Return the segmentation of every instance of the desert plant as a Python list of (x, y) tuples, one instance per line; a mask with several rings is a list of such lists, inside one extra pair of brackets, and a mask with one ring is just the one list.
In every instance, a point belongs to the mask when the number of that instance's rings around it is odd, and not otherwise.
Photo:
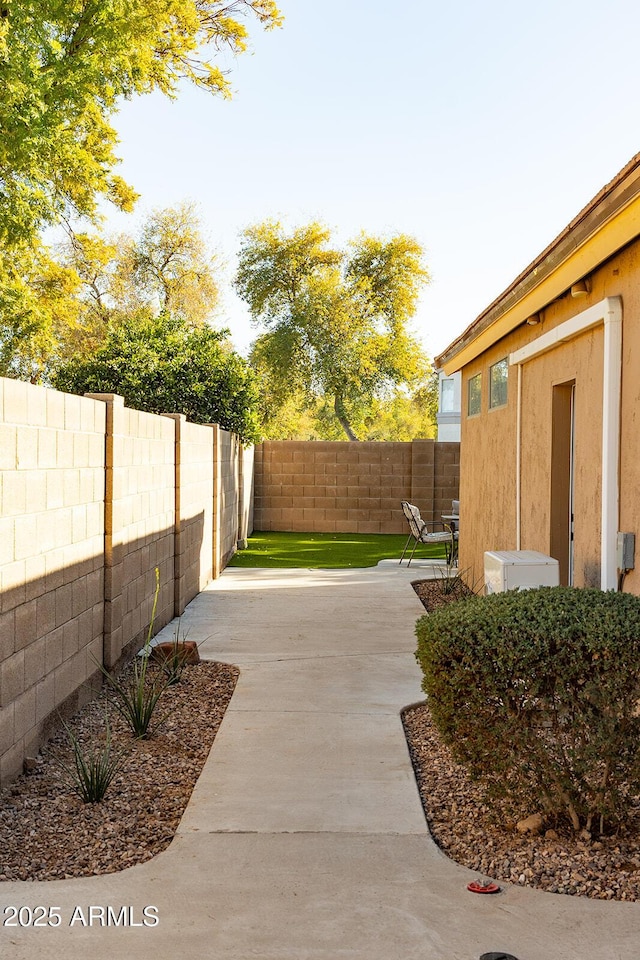
[(468, 580), (469, 570), (459, 571), (454, 571), (451, 566), (447, 566), (441, 569), (436, 567), (436, 581), (438, 585), (439, 592), (444, 596), (457, 599), (466, 598), (477, 593), (477, 584), (469, 585)]
[(189, 659), (189, 653), (185, 649), (180, 647), (178, 641), (173, 641), (172, 648), (168, 655), (163, 658), (161, 665), (162, 670), (165, 676), (167, 685), (171, 686), (179, 682), (182, 676), (183, 671)]
[(189, 630), (182, 632), (179, 620), (176, 630), (167, 650), (163, 651), (160, 661), (160, 665), (166, 679), (167, 685), (173, 685), (179, 682), (186, 666), (193, 660), (193, 650), (189, 648), (194, 646), (193, 642), (189, 647), (185, 646)]
[(63, 725), (72, 746), (73, 757), (71, 762), (63, 761), (58, 755), (55, 759), (69, 787), (77, 793), (83, 803), (96, 803), (102, 800), (116, 775), (126, 762), (128, 751), (123, 749), (115, 749), (112, 744), (111, 733), (108, 718), (105, 714), (105, 739), (98, 740), (92, 739), (88, 746), (84, 747), (64, 720)]
[(476, 597), (443, 607), (417, 621), (418, 659), (424, 674), (423, 684), (437, 728), (454, 755), (490, 793), (552, 813), (568, 815), (575, 829), (588, 828), (624, 812), (629, 796), (640, 790), (640, 597), (588, 589), (557, 587)]
[(107, 682), (116, 695), (113, 705), (126, 722), (136, 739), (149, 739), (164, 721), (168, 714), (152, 723), (158, 702), (162, 694), (169, 684), (166, 677), (159, 671), (153, 673), (148, 669), (151, 651), (151, 643), (160, 587), (159, 570), (155, 569), (156, 584), (151, 617), (146, 640), (140, 655), (134, 658), (131, 677), (122, 680), (109, 672), (104, 666), (99, 665)]

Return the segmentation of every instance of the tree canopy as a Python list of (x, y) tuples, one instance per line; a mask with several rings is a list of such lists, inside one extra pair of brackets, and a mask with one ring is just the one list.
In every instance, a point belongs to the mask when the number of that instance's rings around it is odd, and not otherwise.
[[(230, 96), (229, 79), (215, 61), (225, 54), (237, 55), (248, 47), (248, 22), (253, 17), (265, 30), (281, 25), (282, 18), (274, 0), (0, 0), (0, 313), (0, 374), (38, 381), (67, 328), (86, 320), (87, 286), (97, 280), (93, 289), (94, 305), (101, 308), (99, 293), (112, 253), (104, 240), (81, 234), (74, 262), (60, 262), (42, 242), (42, 229), (58, 223), (99, 222), (99, 202), (107, 198), (123, 211), (131, 211), (138, 194), (116, 174), (118, 137), (111, 121), (123, 99), (156, 91), (175, 98), (182, 80), (224, 97)], [(174, 288), (165, 292), (165, 305), (177, 310)], [(139, 281), (143, 269), (138, 259), (130, 264)]]
[(115, 172), (117, 135), (110, 121), (122, 99), (157, 90), (174, 97), (183, 78), (215, 94), (230, 95), (229, 80), (207, 54), (228, 50), (234, 55), (246, 49), (248, 33), (244, 18), (253, 14), (266, 29), (280, 24), (281, 17), (274, 0), (0, 0), (0, 245), (5, 247), (32, 241), (41, 227), (71, 214), (95, 219), (98, 199), (105, 196), (123, 210), (130, 210), (137, 195)]
[(218, 306), (217, 261), (207, 248), (196, 211), (192, 204), (184, 203), (175, 207), (153, 211), (143, 220), (135, 233), (109, 237), (96, 233), (70, 232), (66, 241), (52, 250), (37, 242), (14, 253), (15, 276), (12, 284), (0, 285), (0, 374), (36, 381), (46, 380), (53, 366), (69, 357), (92, 353), (103, 343), (110, 321), (144, 311), (151, 316), (164, 310), (178, 315), (195, 325), (212, 319)]
[(72, 233), (68, 242), (58, 250), (58, 259), (77, 279), (75, 311), (78, 315), (74, 330), (67, 330), (66, 351), (89, 352), (101, 344), (109, 320), (145, 310), (149, 313), (170, 312), (196, 324), (212, 319), (217, 307), (219, 295), (215, 274), (217, 267), (216, 258), (209, 252), (201, 230), (201, 224), (193, 204), (183, 203), (177, 206), (153, 211), (143, 220), (135, 234), (123, 233), (116, 237), (104, 238), (98, 234)]
[(224, 428), (236, 433), (246, 442), (258, 440), (257, 417), (257, 389), (254, 375), (242, 358), (231, 350), (225, 340), (227, 331), (215, 331), (206, 325), (196, 326), (182, 318), (168, 313), (151, 316), (144, 313), (111, 321), (104, 344), (93, 355), (73, 358), (57, 369), (52, 378), (55, 388), (72, 393), (111, 392), (121, 394), (128, 406), (154, 413), (185, 413), (190, 421), (201, 423), (218, 423)]
[(373, 402), (391, 396), (397, 386), (415, 390), (426, 383), (431, 369), (427, 356), (409, 330), (409, 321), (414, 314), (421, 285), (429, 280), (418, 241), (401, 233), (386, 239), (361, 234), (344, 252), (331, 247), (329, 230), (316, 221), (286, 234), (280, 222), (268, 221), (244, 230), (235, 289), (248, 305), (252, 318), (266, 328), (253, 345), (252, 362), (262, 379), (266, 395), (265, 405), (276, 412), (295, 394), (331, 402), (334, 417), (349, 439), (359, 439), (355, 429), (371, 414)]
[(208, 251), (201, 229), (201, 224), (194, 205), (185, 202), (174, 207), (154, 211), (145, 219), (136, 235), (118, 238), (110, 296), (114, 308), (121, 312), (130, 312), (145, 306), (175, 313), (194, 322), (205, 321), (211, 317), (217, 305), (219, 297), (217, 284), (214, 275), (217, 264), (214, 256)]
[[(374, 399), (355, 425), (358, 438), (365, 441), (409, 441), (417, 439), (431, 439), (436, 437), (437, 379), (434, 391), (432, 383), (411, 393), (398, 389), (383, 397)], [(269, 393), (260, 381), (260, 415), (263, 439), (286, 440), (345, 440), (344, 430), (336, 418), (332, 403), (323, 397), (309, 398), (301, 390), (288, 396), (280, 406), (275, 406)]]

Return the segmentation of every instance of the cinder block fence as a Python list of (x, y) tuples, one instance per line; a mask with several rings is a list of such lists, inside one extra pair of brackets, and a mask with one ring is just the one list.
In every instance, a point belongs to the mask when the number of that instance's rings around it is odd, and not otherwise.
[(110, 668), (143, 643), (151, 615), (157, 567), (161, 581), (155, 628), (165, 626), (222, 568), (253, 529), (270, 530), (393, 533), (406, 530), (400, 500), (417, 502), (425, 518), (438, 518), (458, 495), (459, 444), (421, 441), (411, 443), (263, 442), (254, 448), (244, 449), (237, 438), (215, 425), (195, 425), (176, 413), (159, 416), (125, 408), (122, 397), (107, 393), (78, 397), (0, 377), (0, 785), (20, 772), (25, 757), (35, 755), (59, 712), (69, 713), (87, 701), (100, 683), (100, 663)]
[(111, 667), (143, 642), (150, 619), (155, 586), (155, 568), (159, 570), (160, 590), (156, 624), (158, 629), (184, 610), (187, 603), (221, 570), (252, 526), (251, 487), (253, 450), (244, 450), (236, 438), (217, 427), (191, 424), (181, 415), (158, 416), (126, 408), (121, 397), (112, 394), (78, 397), (0, 377), (0, 784), (21, 770), (24, 757), (35, 754), (58, 711), (69, 712), (88, 699), (99, 678), (99, 663)]
[(404, 533), (407, 523), (401, 509), (401, 500), (407, 499), (419, 506), (423, 519), (433, 520), (451, 511), (451, 500), (458, 497), (459, 481), (459, 443), (436, 443), (430, 439), (410, 442), (324, 442), (266, 441), (255, 447), (255, 476), (254, 527), (260, 531), (348, 532), (359, 533)]

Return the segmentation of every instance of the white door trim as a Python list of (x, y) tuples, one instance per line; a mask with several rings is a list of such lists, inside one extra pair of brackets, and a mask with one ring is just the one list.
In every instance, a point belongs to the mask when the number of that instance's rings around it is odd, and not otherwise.
[(603, 590), (616, 589), (618, 577), (616, 552), (619, 512), (619, 475), (622, 353), (622, 301), (620, 297), (607, 297), (509, 355), (509, 364), (518, 366), (519, 385), (517, 403), (517, 429), (516, 434), (517, 478), (516, 507), (517, 549), (521, 549), (521, 424), (522, 408), (521, 385), (521, 368), (523, 364), (598, 325), (604, 323), (603, 391), (602, 402), (602, 494), (601, 517), (601, 586)]

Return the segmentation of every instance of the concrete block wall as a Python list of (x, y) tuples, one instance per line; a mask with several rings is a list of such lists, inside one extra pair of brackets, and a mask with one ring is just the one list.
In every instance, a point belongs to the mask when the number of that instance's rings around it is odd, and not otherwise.
[(184, 416), (174, 415), (176, 422), (176, 463), (177, 479), (175, 568), (175, 614), (179, 616), (183, 613), (186, 606), (206, 585), (213, 577), (214, 446), (215, 434), (211, 427), (189, 423)]
[(103, 654), (104, 574), (105, 422), (105, 405), (94, 400), (65, 395), (9, 379), (0, 379), (0, 783), (20, 772), (24, 756), (34, 753), (42, 740), (52, 711), (61, 706), (76, 707), (89, 696), (91, 679), (97, 677)]
[(142, 644), (147, 635), (155, 590), (155, 568), (159, 568), (160, 590), (155, 630), (174, 618), (236, 550), (240, 514), (250, 512), (240, 489), (242, 449), (237, 439), (213, 426), (190, 425), (181, 415), (158, 416), (128, 409), (119, 395), (99, 394), (82, 398), (0, 377), (0, 785), (21, 771), (24, 757), (35, 754), (60, 710), (70, 713), (93, 695), (101, 681), (100, 664), (110, 667)]
[(249, 447), (245, 448), (241, 446), (239, 450), (239, 509), (238, 532), (238, 542), (239, 548), (245, 545), (248, 537), (254, 529), (254, 461), (255, 447)]
[(236, 551), (239, 537), (240, 495), (240, 455), (241, 445), (237, 437), (227, 431), (221, 429), (217, 430), (217, 443), (218, 453), (216, 457), (217, 472), (216, 481), (216, 494), (219, 505), (216, 520), (218, 532), (218, 545), (221, 567), (223, 568)]
[(425, 519), (439, 519), (441, 514), (450, 512), (452, 499), (458, 497), (459, 444), (428, 441), (407, 442), (266, 441), (255, 447), (255, 475), (254, 524), (256, 530), (269, 531), (382, 533), (404, 533), (407, 525), (400, 504), (404, 498), (416, 503)]
[(150, 623), (156, 583), (155, 569), (159, 570), (160, 589), (155, 620), (156, 631), (174, 616), (175, 485), (176, 427), (172, 419), (126, 408), (122, 397), (111, 394), (94, 394), (106, 407), (105, 577), (104, 663), (109, 669), (133, 648), (138, 648), (146, 637)]

